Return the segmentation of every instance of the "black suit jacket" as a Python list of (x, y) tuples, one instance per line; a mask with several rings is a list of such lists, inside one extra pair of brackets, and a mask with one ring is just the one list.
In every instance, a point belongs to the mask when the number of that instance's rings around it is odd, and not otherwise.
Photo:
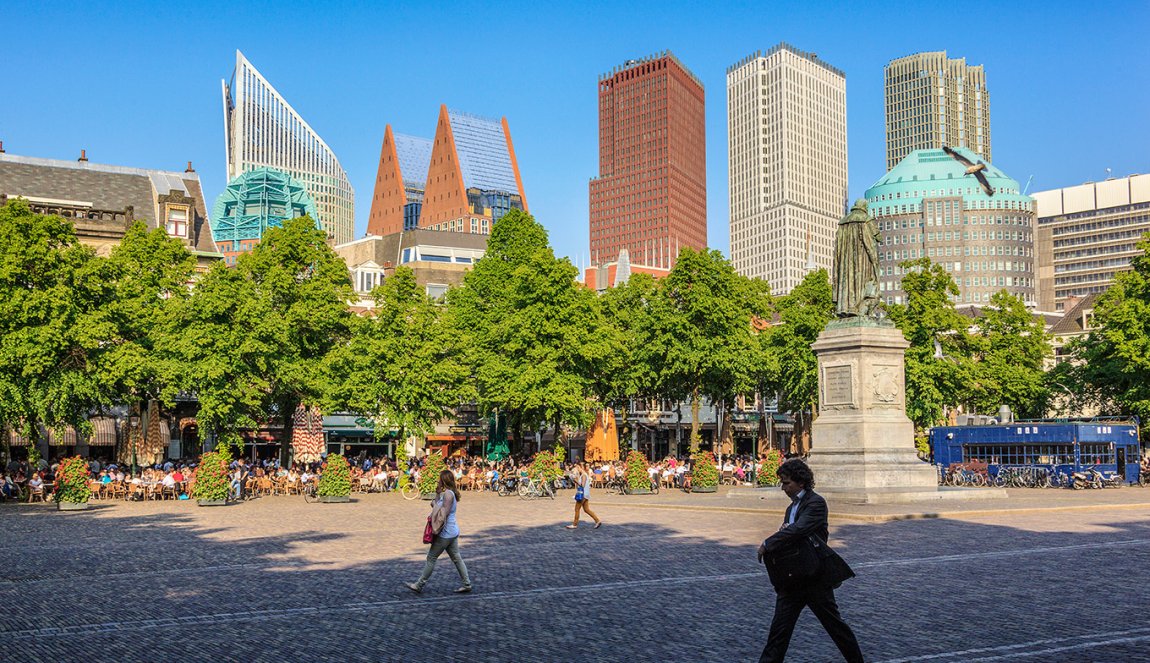
[(822, 566), (813, 586), (837, 587), (845, 580), (855, 575), (845, 561), (826, 544), (829, 538), (828, 517), (828, 509), (825, 499), (809, 488), (798, 502), (794, 521), (766, 539), (763, 544), (768, 555), (781, 551), (813, 535), (822, 543), (818, 550)]

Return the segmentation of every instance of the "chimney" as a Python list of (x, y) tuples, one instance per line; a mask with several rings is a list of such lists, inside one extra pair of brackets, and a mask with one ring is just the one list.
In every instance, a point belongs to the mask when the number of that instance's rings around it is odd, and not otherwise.
[(185, 173), (195, 173), (195, 171), (193, 167), (192, 168), (192, 163), (193, 162), (189, 161), (187, 163), (187, 167), (185, 171)]
[(89, 160), (86, 156), (86, 150), (82, 149), (81, 154), (78, 160), (78, 162), (86, 162)]

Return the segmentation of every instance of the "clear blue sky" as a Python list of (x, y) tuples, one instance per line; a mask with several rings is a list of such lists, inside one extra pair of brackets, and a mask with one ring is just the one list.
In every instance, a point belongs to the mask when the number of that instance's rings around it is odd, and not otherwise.
[(220, 79), (230, 76), (238, 47), (336, 152), (357, 193), (357, 237), (364, 234), (382, 136), (389, 122), (397, 132), (432, 137), (439, 105), (509, 121), (530, 209), (549, 231), (557, 253), (576, 260), (588, 250), (588, 179), (597, 175), (597, 77), (623, 61), (670, 49), (705, 83), (707, 103), (708, 221), (710, 246), (728, 252), (725, 68), (753, 51), (786, 41), (842, 69), (847, 75), (850, 194), (855, 199), (885, 172), (882, 69), (892, 58), (935, 49), (986, 67), (991, 100), (994, 163), (1023, 184), (1033, 174), (1032, 191), (1076, 184), (1150, 170), (1150, 2), (1076, 2), (818, 3), (812, 2), (508, 3), (267, 2), (238, 0), (226, 3), (48, 2), (1, 0), (0, 5), (0, 137), (8, 153), (74, 160), (82, 147), (96, 163), (179, 170), (191, 159), (203, 180), (209, 207), (226, 184)]

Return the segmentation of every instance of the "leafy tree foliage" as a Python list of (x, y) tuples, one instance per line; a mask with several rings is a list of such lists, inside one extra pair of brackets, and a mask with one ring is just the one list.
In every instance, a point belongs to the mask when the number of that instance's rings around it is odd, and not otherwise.
[(976, 408), (983, 412), (993, 412), (1002, 404), (1008, 405), (1017, 416), (1023, 418), (1036, 418), (1044, 415), (1048, 395), (1044, 362), (1050, 351), (1049, 340), (1042, 320), (1035, 318), (1021, 299), (1004, 290), (992, 295), (989, 307), (984, 308), (973, 339), (978, 361), (975, 375), (980, 387), (972, 392)]
[(1095, 328), (1086, 339), (1073, 344), (1074, 365), (1068, 370), (1073, 381), (1071, 385), (1103, 409), (1118, 414), (1136, 415), (1144, 422), (1150, 419), (1150, 339), (1150, 235), (1138, 244), (1142, 252), (1131, 260), (1132, 270), (1119, 273), (1113, 285), (1099, 297), (1094, 309), (1093, 323)]

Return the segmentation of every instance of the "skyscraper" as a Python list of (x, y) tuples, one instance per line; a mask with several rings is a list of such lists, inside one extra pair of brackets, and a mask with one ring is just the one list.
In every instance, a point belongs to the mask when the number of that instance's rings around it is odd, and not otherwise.
[(243, 173), (261, 167), (269, 167), (284, 171), (303, 184), (315, 204), (319, 219), (314, 219), (338, 244), (352, 240), (354, 233), (354, 193), (346, 174), (331, 149), (237, 49), (235, 69), (230, 80), (222, 82), (228, 181)]
[(847, 204), (846, 74), (816, 57), (782, 42), (765, 53), (756, 52), (727, 69), (730, 235), (732, 265), (742, 275), (768, 280), (774, 294), (788, 294), (812, 268), (831, 268), (836, 228)]
[(626, 248), (633, 263), (670, 268), (680, 247), (706, 248), (705, 99), (703, 85), (670, 51), (639, 60), (630, 60), (599, 78), (599, 176), (589, 182), (591, 259), (597, 263), (615, 262), (620, 250)]
[(938, 149), (944, 146), (966, 148), (988, 162), (992, 161), (991, 147), (989, 95), (983, 65), (968, 66), (964, 58), (948, 59), (945, 51), (919, 53), (891, 61), (884, 70), (885, 98), (887, 170), (891, 170), (911, 152), (921, 149)]
[(511, 209), (527, 210), (522, 182), (506, 118), (494, 120), (441, 107), (434, 140), (393, 133), (389, 124), (385, 130), (368, 227), (368, 234), (380, 236), (418, 228), (489, 235), (491, 225)]

